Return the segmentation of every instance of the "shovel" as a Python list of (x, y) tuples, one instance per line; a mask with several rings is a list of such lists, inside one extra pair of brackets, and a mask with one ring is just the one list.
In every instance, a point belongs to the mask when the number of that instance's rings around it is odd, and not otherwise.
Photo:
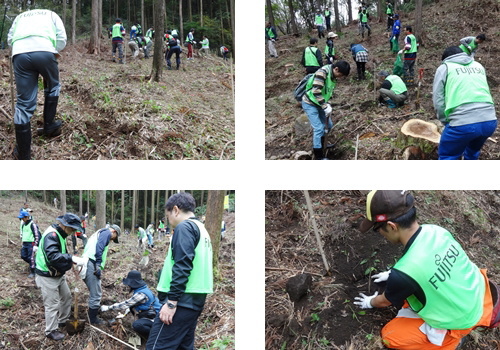
[[(78, 287), (75, 287), (74, 292), (75, 297), (74, 298), (74, 310), (73, 317), (70, 318), (66, 323), (66, 329), (69, 335), (72, 335), (83, 332), (85, 326), (86, 320), (78, 320), (78, 294), (79, 290)], [(76, 279), (78, 279), (78, 273), (77, 273), (75, 268), (73, 266), (73, 270), (75, 274)]]

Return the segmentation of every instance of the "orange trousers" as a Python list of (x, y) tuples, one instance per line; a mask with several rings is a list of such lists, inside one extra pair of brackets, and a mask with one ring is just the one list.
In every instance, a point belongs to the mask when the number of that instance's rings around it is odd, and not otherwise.
[[(490, 287), (485, 269), (481, 269), (481, 273), (485, 280), (486, 287), (483, 305), (483, 314), (480, 320), (475, 326), (468, 329), (460, 330), (448, 330), (441, 347), (430, 343), (425, 333), (421, 332), (419, 328), (424, 322), (421, 318), (416, 318), (396, 317), (384, 326), (381, 332), (382, 340), (385, 346), (390, 349), (413, 350), (432, 350), (436, 349), (445, 350), (455, 350), (462, 338), (471, 332), (474, 328), (482, 326), (486, 327), (490, 326), (493, 308), (493, 302)], [(406, 302), (404, 307), (409, 307)]]

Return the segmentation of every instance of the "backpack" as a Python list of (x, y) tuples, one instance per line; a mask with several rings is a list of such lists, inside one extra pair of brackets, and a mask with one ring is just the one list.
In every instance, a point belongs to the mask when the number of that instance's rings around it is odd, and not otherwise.
[(294, 95), (295, 99), (299, 102), (303, 100), (302, 99), (303, 96), (306, 92), (306, 87), (309, 80), (314, 74), (315, 73), (309, 73), (302, 79), (296, 87), (294, 91)]
[(177, 46), (177, 44), (178, 44), (176, 39), (172, 37), (173, 38), (169, 39), (168, 44), (169, 47)]

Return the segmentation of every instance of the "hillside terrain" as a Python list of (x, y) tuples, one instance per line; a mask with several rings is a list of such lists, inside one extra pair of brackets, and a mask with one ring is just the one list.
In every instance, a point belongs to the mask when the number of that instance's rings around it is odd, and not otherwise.
[[(32, 144), (32, 158), (44, 160), (134, 159), (151, 160), (190, 159), (234, 159), (235, 150), (234, 104), (233, 95), (234, 66), (214, 54), (207, 58), (196, 57), (188, 62), (184, 52), (181, 56), (181, 70), (166, 70), (166, 63), (160, 83), (149, 82), (153, 59), (132, 59), (130, 48), (126, 47), (126, 64), (112, 63), (111, 41), (102, 39), (101, 44), (101, 53), (97, 55), (86, 54), (88, 40), (79, 40), (75, 46), (69, 44), (62, 52), (59, 61), (61, 88), (57, 117), (65, 122), (62, 135), (52, 139), (34, 136)], [(0, 106), (0, 159), (11, 159), (15, 143), (15, 138), (11, 100), (8, 58), (8, 52), (4, 49), (0, 63), (0, 95), (2, 99)], [(39, 90), (43, 85), (40, 77), (37, 109), (32, 120), (32, 130), (43, 125), (43, 92)]]
[[(367, 191), (309, 191), (315, 218), (320, 232), (324, 253), (331, 272), (327, 274), (317, 244), (303, 191), (266, 191), (266, 274), (266, 338), (266, 349), (311, 349), (368, 350), (383, 349), (380, 336), (380, 329), (397, 314), (397, 309), (391, 306), (387, 308), (362, 310), (352, 303), (360, 292), (370, 296), (376, 291), (383, 292), (385, 283), (375, 284), (370, 277), (374, 274), (388, 269), (400, 258), (403, 246), (391, 244), (380, 235), (370, 231), (362, 235), (358, 229), (365, 213)], [(500, 283), (500, 231), (495, 224), (500, 218), (498, 211), (500, 200), (500, 191), (413, 191), (416, 200), (417, 218), (420, 224), (436, 224), (450, 231), (476, 265), (487, 270), (489, 278), (496, 283)], [(500, 350), (500, 329), (475, 329), (461, 350)], [(296, 291), (288, 286), (292, 278), (306, 273), (312, 278), (306, 292), (298, 301), (293, 301), (287, 290)]]
[[(369, 51), (370, 60), (367, 64), (367, 80), (359, 82), (354, 79), (356, 75), (356, 65), (350, 53), (350, 44), (361, 40), (356, 22), (343, 28), (335, 42), (337, 57), (350, 63), (352, 72), (346, 80), (340, 80), (330, 101), (333, 108), (332, 119), (335, 125), (327, 137), (327, 142), (334, 146), (328, 150), (328, 159), (402, 159), (403, 148), (396, 140), (403, 123), (413, 117), (442, 125), (435, 117), (432, 101), (432, 85), (435, 71), (441, 62), (441, 55), (447, 46), (458, 45), (460, 38), (485, 33), (488, 40), (480, 45), (476, 58), (486, 69), (489, 86), (498, 112), (500, 104), (500, 67), (497, 63), (500, 48), (496, 45), (500, 32), (500, 27), (497, 19), (500, 15), (500, 4), (493, 0), (472, 0), (467, 1), (438, 1), (423, 8), (423, 24), (424, 32), (421, 38), (415, 69), (417, 82), (419, 69), (424, 69), (419, 94), (417, 86), (409, 88), (409, 97), (405, 106), (398, 109), (381, 108), (375, 102), (378, 96), (373, 84), (374, 76), (382, 69), (392, 72), (395, 56), (390, 51), (385, 19), (380, 23), (371, 20), (372, 35), (361, 42)], [(277, 43), (278, 58), (270, 58), (266, 46), (266, 80), (265, 99), (266, 159), (302, 159), (297, 156), (312, 150), (312, 138), (307, 118), (300, 105), (293, 97), (293, 90), (304, 75), (304, 69), (300, 63), (303, 49), (309, 44), (309, 35), (317, 35), (312, 32), (298, 37), (290, 35), (279, 36)], [(500, 132), (498, 128), (482, 149), (481, 159), (500, 159)], [(414, 25), (414, 12), (400, 12), (402, 26)], [(426, 159), (437, 159), (437, 151), (426, 153)], [(318, 47), (323, 51), (325, 44), (325, 39), (321, 38)], [(405, 37), (402, 31), (399, 40), (400, 47)]]
[[(2, 193), (0, 204), (0, 252), (4, 268), (0, 281), (2, 293), (0, 297), (0, 316), (2, 327), (0, 338), (0, 349), (90, 350), (99, 349), (114, 350), (130, 348), (88, 326), (87, 309), (88, 289), (81, 279), (77, 280), (72, 272), (65, 273), (73, 296), (78, 287), (78, 318), (87, 320), (87, 324), (82, 333), (70, 336), (59, 342), (44, 337), (45, 321), (41, 292), (36, 286), (34, 280), (27, 277), (29, 270), (27, 264), (20, 257), (19, 222), (17, 218), (23, 199)], [(198, 349), (234, 349), (235, 313), (235, 270), (234, 266), (235, 256), (235, 214), (226, 212), (223, 217), (227, 230), (220, 247), (219, 264), (221, 275), (221, 281), (214, 284), (214, 294), (209, 295), (204, 309), (198, 321), (194, 346)], [(108, 305), (128, 299), (131, 295), (128, 288), (122, 284), (122, 280), (131, 269), (140, 270), (143, 278), (154, 293), (157, 282), (157, 274), (162, 268), (170, 239), (155, 242), (155, 247), (145, 258), (137, 248), (137, 237), (135, 233), (121, 235), (119, 244), (110, 243), (106, 267), (102, 274), (102, 305)], [(33, 215), (41, 230), (45, 230), (60, 214), (59, 210), (37, 201), (31, 200), (30, 207), (34, 210)], [(128, 314), (121, 323), (99, 327), (105, 332), (126, 342), (135, 334), (131, 325), (134, 320), (133, 314)], [(119, 314), (109, 310), (99, 316), (106, 321), (111, 321)], [(67, 239), (68, 251), (72, 253), (72, 241)], [(82, 240), (77, 239), (81, 253)], [(93, 229), (87, 228), (88, 234), (92, 233)], [(137, 348), (144, 349), (145, 344)]]

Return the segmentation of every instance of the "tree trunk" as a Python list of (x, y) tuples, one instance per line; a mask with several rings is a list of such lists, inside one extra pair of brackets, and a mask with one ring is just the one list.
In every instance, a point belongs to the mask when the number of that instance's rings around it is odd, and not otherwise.
[[(268, 21), (272, 24), (270, 25), (275, 26), (274, 23), (275, 23), (272, 9), (272, 5), (271, 0), (266, 0), (266, 8), (268, 12)], [(233, 1), (235, 0), (231, 0)], [(233, 32), (234, 34), (234, 31)], [(233, 51), (234, 53), (234, 50)]]
[(67, 209), (66, 208), (66, 190), (61, 190), (60, 193), (61, 211), (63, 215), (65, 214)]
[(155, 223), (155, 216), (154, 218), (155, 212), (155, 192), (156, 191), (152, 190), (151, 197), (151, 206), (150, 221), (151, 223)]
[(132, 223), (131, 232), (135, 229), (136, 223), (136, 196), (137, 190), (133, 190), (133, 194), (132, 209)]
[(340, 19), (339, 10), (338, 0), (334, 0), (334, 6), (335, 22), (335, 26), (337, 34), (340, 33), (341, 33), (341, 23)]
[(75, 45), (76, 41), (76, 6), (77, 8), (76, 0), (72, 0), (72, 45)]
[(383, 10), (384, 6), (383, 8), (382, 0), (378, 0), (377, 5), (377, 13), (378, 23), (380, 23), (382, 22)]
[(202, 28), (204, 24), (203, 23), (203, 0), (200, 0), (200, 25)]
[(100, 43), (101, 37), (103, 37), (102, 31), (103, 15), (103, 0), (99, 0), (98, 9), (98, 46), (100, 51)]
[(81, 190), (79, 190), (79, 215), (83, 215), (83, 191)]
[(46, 190), (41, 191), (43, 192), (43, 203), (46, 204), (47, 202), (47, 197)]
[(163, 53), (161, 49), (163, 46), (163, 36), (164, 28), (163, 24), (165, 21), (164, 17), (165, 15), (165, 4), (164, 0), (156, 0), (156, 8), (153, 25), (157, 34), (154, 39), (154, 45), (155, 49), (154, 51), (152, 69), (150, 81), (160, 82), (162, 78), (163, 66), (164, 64)]
[(416, 0), (415, 5), (415, 23), (414, 34), (416, 37), (418, 42), (422, 43), (422, 11), (423, 1), (421, 0)]
[(141, 26), (143, 26), (143, 33), (146, 29), (144, 21), (144, 0), (141, 0)]
[(161, 193), (159, 189), (156, 196), (157, 200), (155, 208), (155, 223), (159, 223), (158, 222), (160, 218), (159, 216), (159, 212), (161, 212), (160, 207), (160, 201)]
[(288, 0), (288, 5), (290, 17), (292, 28), (292, 34), (298, 34), (297, 23), (296, 24), (295, 11), (293, 5), (293, 0)]
[(180, 28), (179, 28), (181, 39), (180, 37), (181, 43), (182, 45), (184, 41), (183, 20), (182, 11), (182, 0), (179, 0), (179, 24)]
[(87, 211), (86, 211), (89, 215), (90, 217), (90, 190), (87, 190)]
[[(188, 11), (189, 21), (192, 22), (193, 22), (192, 17), (192, 0), (188, 0), (187, 3), (188, 1)], [(181, 1), (183, 0), (178, 0)]]
[(206, 191), (202, 190), (201, 191), (200, 200), (200, 204), (198, 205), (203, 206), (204, 204), (204, 192)]
[(348, 19), (348, 23), (351, 23), (353, 21), (352, 4), (352, 0), (347, 0), (347, 5)]
[(125, 229), (124, 223), (125, 213), (125, 192), (123, 189), (121, 192), (121, 209), (120, 224), (121, 230), (124, 231)]
[(111, 224), (114, 223), (114, 190), (111, 190), (111, 205), (110, 222)]
[(235, 54), (236, 50), (235, 41), (235, 0), (230, 0), (230, 6), (231, 18), (232, 38), (232, 54), (233, 62), (235, 62)]
[(62, 20), (64, 27), (66, 24), (66, 16), (67, 4), (67, 0), (62, 0), (63, 9), (62, 12), (63, 12), (62, 15)]
[(87, 53), (92, 54), (98, 54), (100, 53), (99, 46), (99, 33), (98, 29), (99, 27), (98, 23), (99, 19), (99, 12), (98, 10), (99, 0), (92, 0), (92, 15), (91, 20), (90, 37), (90, 41)]
[(144, 227), (147, 227), (148, 218), (147, 215), (147, 204), (148, 192), (146, 189), (144, 192), (144, 212), (143, 221)]
[(106, 226), (106, 191), (104, 190), (97, 190), (96, 193), (96, 230), (103, 228)]
[(211, 238), (213, 254), (213, 264), (214, 282), (220, 280), (221, 278), (220, 272), (218, 267), (221, 232), (221, 227), (224, 203), (224, 191), (214, 191), (210, 190), (208, 193), (205, 226)]

